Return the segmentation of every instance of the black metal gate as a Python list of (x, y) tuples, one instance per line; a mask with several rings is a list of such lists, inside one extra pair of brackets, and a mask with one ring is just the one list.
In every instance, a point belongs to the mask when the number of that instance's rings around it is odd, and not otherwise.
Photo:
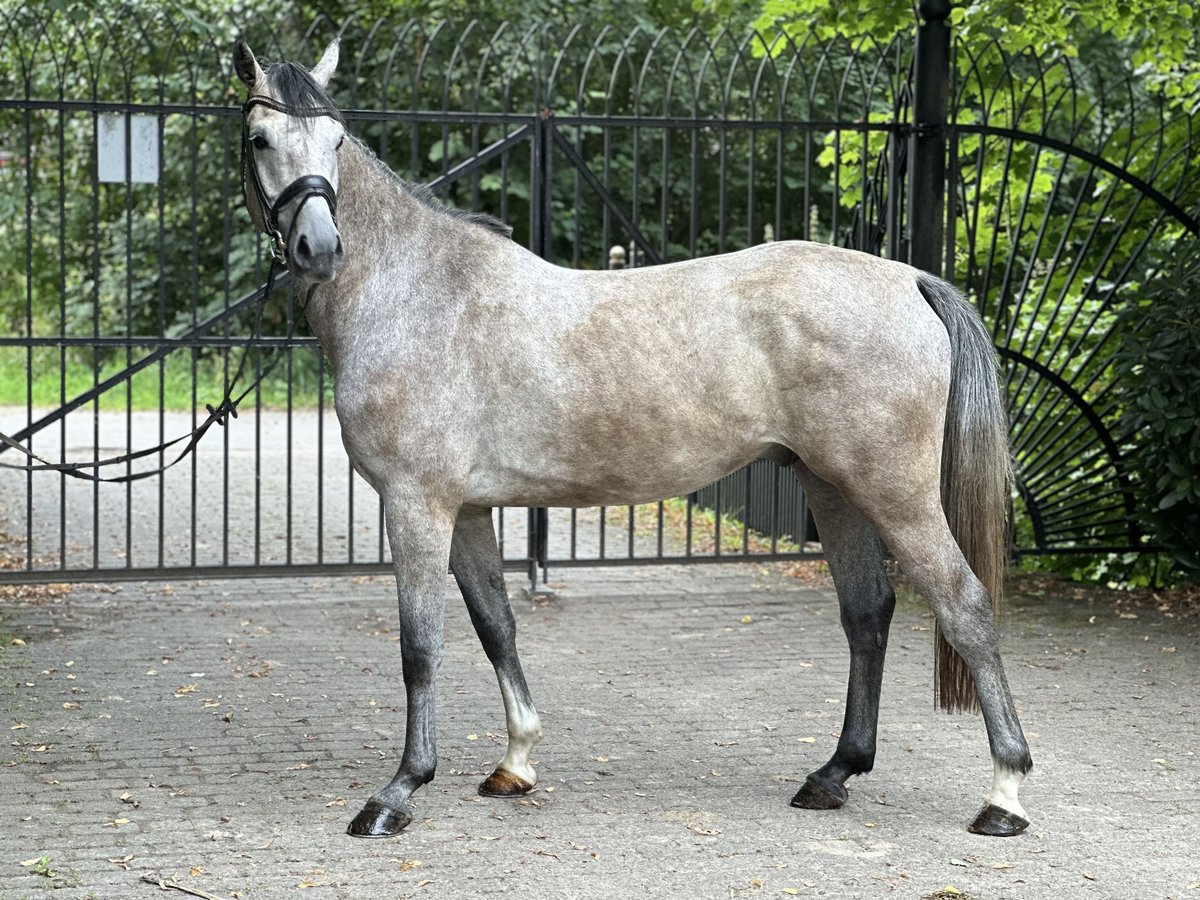
[[(925, 23), (915, 57), (907, 40), (885, 45), (644, 32), (558, 33), (546, 26), (361, 28), (318, 20), (302, 35), (250, 34), (259, 57), (314, 60), (327, 38), (342, 35), (342, 62), (333, 87), (353, 130), (399, 173), (434, 186), (447, 202), (500, 214), (530, 249), (564, 266), (647, 265), (787, 238), (837, 242), (940, 270), (979, 302), (1007, 365), (1020, 489), (1020, 552), (1105, 551), (1139, 546), (1115, 428), (1111, 363), (1113, 310), (1130, 297), (1141, 254), (1156, 236), (1198, 234), (1192, 142), (1132, 100), (1123, 108), (1069, 103), (1075, 78), (1027, 77), (1030, 60), (1001, 54), (952, 66), (945, 23)], [(10, 198), (0, 223), (2, 279), (0, 309), (12, 325), (0, 348), (5, 373), (0, 427), (53, 460), (92, 459), (157, 442), (195, 427), (196, 409), (217, 401), (251, 325), (250, 311), (265, 274), (265, 254), (240, 204), (238, 96), (228, 67), (235, 25), (199, 23), (177, 13), (112, 18), (101, 35), (50, 9), (27, 5), (8, 15), (0, 43), (0, 197)], [(380, 505), (344, 460), (319, 348), (300, 323), (287, 339), (296, 311), (280, 294), (269, 309), (265, 344), (287, 353), (284, 372), (258, 389), (239, 417), (183, 466), (134, 485), (87, 485), (49, 474), (0, 474), (9, 567), (0, 582), (378, 571), (388, 567)], [(795, 477), (760, 464), (689, 497), (636, 508), (497, 512), (505, 563), (534, 575), (556, 566), (818, 555)], [(999, 65), (1012, 72), (1006, 97), (987, 96), (982, 75)]]

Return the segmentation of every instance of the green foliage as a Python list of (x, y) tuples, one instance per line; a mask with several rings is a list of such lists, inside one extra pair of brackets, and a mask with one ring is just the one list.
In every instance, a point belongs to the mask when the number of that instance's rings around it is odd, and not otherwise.
[(1176, 569), (1165, 577), (1200, 579), (1200, 249), (1195, 241), (1183, 242), (1166, 254), (1157, 272), (1143, 285), (1138, 302), (1127, 307), (1120, 315), (1120, 349), (1118, 354), (1123, 412), (1122, 423), (1130, 437), (1124, 461), (1140, 495), (1142, 517), (1151, 541), (1162, 545)]

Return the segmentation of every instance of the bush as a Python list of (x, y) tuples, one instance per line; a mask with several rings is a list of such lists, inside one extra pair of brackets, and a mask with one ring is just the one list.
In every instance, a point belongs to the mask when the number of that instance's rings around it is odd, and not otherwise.
[(1123, 431), (1129, 436), (1125, 461), (1140, 499), (1139, 516), (1152, 542), (1161, 545), (1169, 563), (1166, 580), (1200, 580), (1200, 242), (1185, 236), (1179, 240), (1146, 282), (1139, 301), (1121, 312), (1119, 329), (1120, 345), (1117, 354)]

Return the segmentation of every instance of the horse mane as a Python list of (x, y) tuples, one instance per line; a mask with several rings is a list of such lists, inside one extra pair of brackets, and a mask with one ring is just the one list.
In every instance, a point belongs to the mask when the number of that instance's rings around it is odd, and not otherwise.
[(392, 174), (410, 195), (427, 207), (446, 214), (467, 223), (481, 226), (506, 238), (511, 239), (513, 230), (511, 226), (489, 213), (465, 210), (447, 206), (437, 198), (428, 186), (407, 181)]
[(411, 182), (398, 175), (377, 156), (372, 149), (360, 139), (352, 135), (348, 138), (356, 145), (379, 174), (399, 186), (403, 191), (429, 209), (468, 224), (480, 226), (507, 239), (511, 239), (513, 230), (507, 223), (488, 213), (460, 209), (448, 206), (437, 198), (433, 191), (427, 185)]

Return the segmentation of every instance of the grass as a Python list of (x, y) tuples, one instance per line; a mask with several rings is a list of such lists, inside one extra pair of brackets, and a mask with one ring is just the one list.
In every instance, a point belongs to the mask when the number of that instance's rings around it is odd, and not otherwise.
[[(227, 356), (179, 349), (109, 389), (100, 399), (101, 410), (190, 410), (221, 402), (227, 377), (232, 378), (241, 358), (241, 350), (233, 350)], [(71, 400), (127, 368), (125, 350), (116, 350), (95, 370), (91, 353), (66, 352), (65, 359), (59, 348), (45, 347), (28, 351), (23, 348), (0, 349), (0, 406), (25, 406), (31, 399), (34, 407), (54, 407)], [(317, 403), (319, 359), (315, 350), (303, 348), (292, 351), (292, 406), (313, 408)], [(261, 385), (262, 406), (278, 408), (287, 406), (288, 399), (287, 361), (282, 359)], [(245, 372), (234, 391), (238, 394), (253, 382), (256, 359), (252, 356), (247, 360)], [(135, 363), (149, 352), (148, 348), (134, 348), (129, 356)], [(326, 374), (324, 385), (327, 403), (332, 401), (332, 379)], [(261, 365), (268, 365), (271, 357), (263, 355)], [(245, 402), (253, 401), (253, 392)]]
[[(772, 552), (772, 536), (752, 529), (746, 529), (741, 521), (728, 514), (722, 514), (720, 518), (720, 539), (721, 555), (738, 555), (748, 550), (750, 554)], [(691, 510), (692, 550), (695, 554), (705, 555), (714, 553), (717, 542), (717, 516), (713, 510), (692, 505)], [(684, 544), (687, 535), (688, 505), (686, 498), (675, 498), (663, 501), (663, 533)], [(634, 506), (634, 530), (639, 535), (655, 535), (658, 529), (658, 502), (651, 502)], [(629, 524), (629, 506), (606, 508), (606, 525), (627, 530)], [(805, 548), (788, 535), (781, 535), (776, 540), (775, 553), (799, 553)]]

